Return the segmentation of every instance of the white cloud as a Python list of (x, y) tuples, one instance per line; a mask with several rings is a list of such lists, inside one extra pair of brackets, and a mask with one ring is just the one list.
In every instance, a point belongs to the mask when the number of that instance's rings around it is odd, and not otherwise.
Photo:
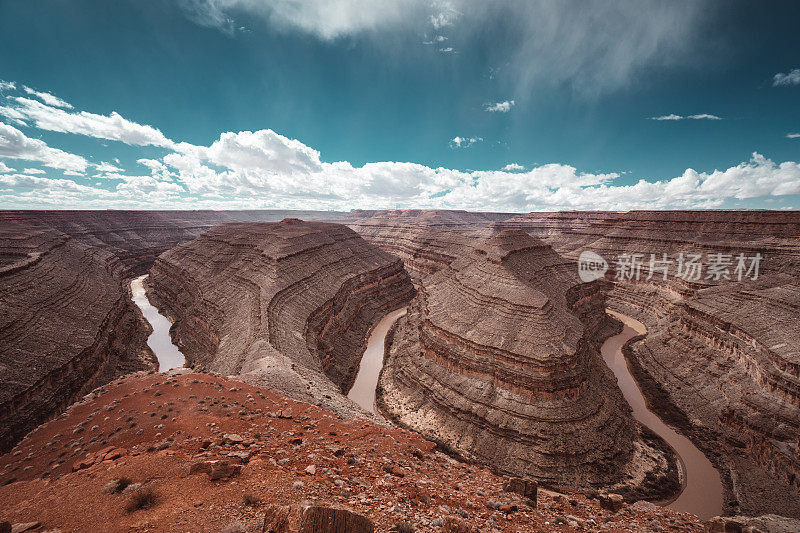
[(800, 133), (790, 133), (785, 136), (790, 139), (800, 138)]
[(650, 120), (661, 121), (676, 121), (689, 119), (692, 120), (722, 120), (722, 118), (718, 116), (705, 113), (697, 114), (685, 116), (675, 114), (671, 114), (653, 117), (649, 117)]
[(0, 122), (0, 157), (40, 162), (49, 167), (83, 172), (89, 163), (83, 157), (65, 152), (59, 149), (49, 147), (46, 143), (38, 139), (31, 139), (14, 127)]
[(778, 73), (774, 75), (773, 80), (773, 86), (783, 86), (796, 85), (800, 84), (800, 69), (796, 68), (786, 73)]
[(507, 101), (492, 103), (485, 104), (484, 109), (489, 112), (496, 112), (507, 113), (515, 104), (515, 100), (507, 100)]
[[(464, 171), (398, 162), (369, 163), (356, 168), (347, 162), (326, 163), (320, 160), (318, 152), (299, 142), (291, 140), (269, 130), (260, 132), (224, 133), (210, 148), (184, 146), (183, 152), (166, 155), (164, 162), (176, 170), (179, 179), (191, 193), (206, 198), (231, 198), (256, 203), (269, 197), (275, 206), (301, 206), (325, 209), (427, 207), (522, 211), (544, 209), (708, 208), (722, 205), (727, 200), (800, 194), (800, 165), (793, 162), (775, 163), (757, 153), (749, 161), (723, 171), (703, 173), (688, 168), (681, 176), (668, 180), (652, 181), (641, 180), (633, 185), (618, 184), (621, 173), (583, 173), (568, 165), (546, 164), (524, 171)], [(473, 138), (455, 137), (453, 146), (466, 146)], [(286, 164), (276, 164), (276, 154), (286, 159)], [(211, 165), (223, 168), (216, 171)]]
[(137, 163), (144, 165), (150, 170), (151, 176), (157, 179), (165, 181), (171, 181), (173, 177), (172, 174), (164, 163), (158, 160), (148, 159), (138, 159)]
[(392, 2), (365, 2), (357, 0), (179, 0), (179, 4), (183, 7), (192, 20), (202, 25), (216, 27), (229, 34), (237, 33), (237, 25), (234, 19), (235, 14), (243, 14), (247, 17), (258, 17), (281, 29), (296, 29), (325, 40), (329, 40), (365, 32), (376, 32), (410, 24), (409, 18), (419, 19), (426, 13), (435, 13), (427, 0), (396, 0)]
[(670, 115), (665, 115), (654, 117), (650, 117), (650, 120), (663, 121), (672, 121), (683, 120), (684, 118), (685, 117), (679, 115), (673, 114), (668, 114)]
[(450, 148), (465, 148), (470, 146), (478, 142), (484, 141), (482, 137), (466, 137), (456, 136), (451, 140), (449, 144)]
[(115, 166), (115, 165), (106, 162), (102, 162), (94, 165), (97, 171), (100, 172), (105, 173), (124, 172), (124, 170)]
[[(643, 180), (626, 185), (620, 172), (600, 173), (581, 172), (569, 165), (552, 163), (525, 169), (521, 164), (509, 163), (501, 170), (466, 171), (394, 161), (369, 163), (357, 167), (346, 161), (326, 162), (318, 150), (268, 129), (256, 131), (224, 132), (208, 146), (169, 142), (168, 153), (160, 159), (140, 159), (136, 162), (149, 170), (149, 176), (126, 176), (117, 162), (89, 163), (82, 157), (51, 147), (39, 139), (30, 139), (12, 125), (0, 123), (0, 157), (23, 159), (63, 170), (65, 175), (82, 176), (87, 168), (96, 168), (103, 179), (94, 186), (82, 185), (68, 179), (52, 179), (18, 173), (4, 164), (0, 168), (0, 203), (8, 207), (137, 208), (268, 208), (331, 209), (412, 207), (516, 211), (547, 209), (608, 209), (709, 208), (752, 198), (773, 198), (800, 194), (800, 165), (792, 161), (777, 163), (755, 152), (748, 161), (724, 170), (703, 173), (690, 168), (673, 179)], [(449, 141), (452, 148), (463, 148), (483, 140), (479, 137), (457, 137)], [(67, 116), (102, 116), (50, 108)], [(154, 127), (137, 125), (144, 132), (158, 132)], [(69, 127), (64, 130), (84, 134), (81, 128)]]
[(480, 36), (490, 28), (503, 28), (504, 33), (495, 46), (498, 53), (506, 57), (509, 67), (504, 74), (520, 93), (529, 94), (533, 88), (544, 84), (557, 87), (566, 86), (577, 93), (592, 96), (626, 87), (647, 69), (661, 68), (701, 61), (693, 45), (697, 39), (705, 37), (706, 22), (714, 16), (715, 6), (692, 0), (614, 0), (588, 3), (582, 0), (544, 0), (476, 2), (467, 0), (397, 0), (389, 2), (354, 0), (177, 0), (191, 19), (200, 24), (218, 28), (231, 35), (237, 33), (238, 21), (260, 19), (278, 30), (303, 32), (323, 40), (365, 36), (370, 38), (388, 54), (396, 54), (395, 40), (386, 38), (388, 33), (425, 34), (437, 35), (442, 28), (451, 28), (461, 43)]
[(127, 176), (124, 181), (116, 186), (116, 191), (122, 196), (128, 198), (137, 198), (145, 196), (158, 197), (162, 199), (166, 199), (170, 197), (175, 197), (185, 191), (181, 185), (174, 183), (160, 181), (150, 176)]
[(441, 48), (440, 47), (439, 52), (444, 53), (456, 53), (455, 49), (451, 47), (444, 47), (446, 48)]
[(13, 82), (8, 82), (1, 80), (0, 81), (0, 92), (2, 92), (8, 90), (15, 90), (17, 85)]
[(0, 173), (4, 173), (15, 172), (16, 170), (7, 166), (3, 161), (0, 161)]
[(65, 101), (49, 93), (45, 92), (40, 92), (30, 88), (31, 87), (23, 86), (24, 91), (27, 93), (35, 96), (41, 100), (46, 104), (50, 106), (72, 109), (74, 107)]
[(705, 113), (701, 114), (690, 115), (689, 114), (688, 119), (700, 120), (722, 120), (722, 118), (718, 116), (710, 114)]
[(33, 175), (36, 174), (44, 174), (47, 172), (43, 170), (36, 168), (25, 168), (22, 172), (25, 174)]
[(9, 99), (15, 103), (7, 107), (0, 107), (0, 114), (10, 118), (31, 122), (38, 128), (50, 131), (78, 134), (103, 139), (119, 141), (131, 145), (150, 145), (169, 148), (174, 146), (173, 142), (165, 137), (158, 129), (127, 120), (114, 111), (109, 115), (103, 115), (86, 112), (72, 112), (23, 97)]

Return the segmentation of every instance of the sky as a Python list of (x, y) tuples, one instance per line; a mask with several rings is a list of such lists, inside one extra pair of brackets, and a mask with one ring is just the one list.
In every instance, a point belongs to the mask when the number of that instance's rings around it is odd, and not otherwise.
[(517, 212), (571, 209), (594, 210), (721, 208), (796, 209), (800, 208), (800, 10), (798, 2), (744, 2), (736, 0), (556, 0), (393, 0), (40, 0), (0, 0), (0, 209), (320, 209), (439, 208)]

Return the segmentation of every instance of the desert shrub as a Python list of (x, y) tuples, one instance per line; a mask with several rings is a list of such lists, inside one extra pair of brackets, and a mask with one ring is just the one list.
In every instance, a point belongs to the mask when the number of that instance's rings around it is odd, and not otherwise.
[(111, 480), (106, 484), (104, 488), (104, 492), (112, 494), (121, 492), (132, 483), (132, 480), (126, 477), (122, 477), (120, 478)]
[(391, 531), (399, 533), (414, 533), (415, 531), (414, 527), (408, 522), (402, 521), (395, 524), (391, 529)]
[(133, 493), (126, 505), (126, 511), (130, 513), (134, 512), (138, 510), (148, 509), (154, 506), (157, 501), (157, 494), (152, 488), (143, 488)]

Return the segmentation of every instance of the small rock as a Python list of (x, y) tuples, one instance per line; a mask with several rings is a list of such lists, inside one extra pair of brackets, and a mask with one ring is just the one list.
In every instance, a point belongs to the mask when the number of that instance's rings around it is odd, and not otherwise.
[(239, 444), (243, 442), (244, 438), (237, 434), (223, 434), (223, 443), (228, 444)]
[(599, 500), (601, 507), (612, 512), (617, 512), (622, 508), (624, 504), (624, 500), (622, 496), (618, 494), (599, 494)]
[(498, 510), (499, 510), (504, 513), (508, 514), (516, 512), (518, 510), (518, 506), (515, 504), (504, 504), (499, 506)]
[(11, 529), (11, 533), (21, 533), (32, 530), (37, 528), (41, 525), (40, 522), (29, 522), (25, 523), (16, 523), (12, 525)]

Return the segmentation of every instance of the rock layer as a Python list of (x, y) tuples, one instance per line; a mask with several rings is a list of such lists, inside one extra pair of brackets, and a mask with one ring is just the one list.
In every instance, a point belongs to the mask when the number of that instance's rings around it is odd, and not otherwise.
[(647, 326), (648, 336), (630, 347), (630, 363), (656, 410), (681, 429), (714, 461), (728, 481), (728, 511), (749, 514), (775, 513), (800, 517), (800, 337), (797, 319), (800, 314), (800, 214), (792, 212), (705, 211), (701, 212), (646, 212), (614, 213), (599, 219), (594, 214), (588, 224), (553, 233), (545, 221), (552, 220), (537, 213), (513, 218), (503, 223), (547, 238), (560, 252), (575, 259), (582, 250), (592, 250), (607, 258), (614, 274), (614, 259), (623, 253), (642, 253), (647, 264), (651, 253), (675, 259), (678, 253), (700, 253), (707, 264), (707, 253), (759, 255), (763, 256), (758, 279), (684, 281), (675, 277), (675, 264), (667, 282), (660, 275), (646, 281), (646, 267), (640, 280), (616, 279), (608, 301), (611, 308), (635, 317)]
[(342, 225), (286, 219), (278, 224), (226, 224), (211, 230), (198, 239), (169, 251), (158, 259), (151, 271), (149, 286), (154, 303), (174, 319), (173, 338), (193, 367), (231, 374), (246, 374), (252, 381), (273, 386), (291, 395), (305, 399), (345, 401), (339, 394), (347, 391), (354, 380), (368, 331), (383, 314), (401, 305), (413, 295), (413, 288), (400, 260), (364, 241), (356, 233)]
[(335, 218), (343, 214), (336, 212), (259, 210), (243, 211), (78, 211), (60, 210), (56, 211), (0, 211), (0, 221), (39, 226), (44, 225), (66, 234), (87, 245), (99, 248), (119, 258), (128, 276), (135, 277), (146, 273), (158, 255), (178, 245), (194, 239), (215, 225), (231, 222), (272, 222), (280, 220), (290, 215), (306, 219)]
[(627, 477), (634, 468), (660, 477), (670, 468), (667, 457), (642, 442), (638, 428), (597, 349), (605, 333), (605, 298), (602, 281), (581, 285), (572, 264), (555, 254), (550, 247), (520, 231), (508, 230), (473, 247), (463, 247), (455, 260), (422, 280), (417, 297), (395, 331), (380, 384), (380, 407), (394, 418), (461, 455), (488, 464), (502, 472), (528, 476), (546, 484), (579, 487), (602, 486), (633, 481)]
[(71, 403), (84, 392), (125, 372), (149, 368), (152, 355), (145, 345), (147, 332), (130, 300), (122, 274), (123, 266), (115, 257), (47, 227), (16, 224), (6, 221), (0, 229), (0, 373), (3, 383), (0, 393), (0, 449), (6, 451), (27, 432)]

